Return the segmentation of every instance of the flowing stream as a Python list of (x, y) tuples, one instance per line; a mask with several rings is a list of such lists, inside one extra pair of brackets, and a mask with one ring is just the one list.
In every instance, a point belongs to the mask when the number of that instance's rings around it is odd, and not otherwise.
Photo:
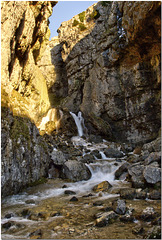
[[(78, 136), (73, 137), (72, 140), (74, 147), (83, 146), (83, 157), (87, 149), (90, 153), (94, 150), (98, 150), (101, 155), (101, 159), (95, 158), (96, 160), (92, 163), (86, 164), (91, 171), (92, 177), (88, 181), (72, 182), (65, 182), (61, 179), (49, 179), (48, 182), (37, 186), (28, 188), (23, 192), (19, 194), (7, 197), (2, 200), (2, 224), (8, 223), (8, 221), (12, 222), (10, 229), (4, 228), (2, 230), (2, 234), (3, 238), (29, 238), (29, 232), (34, 231), (38, 226), (42, 228), (53, 221), (55, 220), (50, 216), (46, 222), (41, 219), (38, 220), (30, 219), (25, 215), (24, 217), (22, 213), (25, 209), (30, 209), (30, 211), (36, 211), (37, 207), (41, 212), (45, 212), (52, 211), (53, 209), (61, 211), (76, 211), (73, 209), (69, 208), (69, 200), (73, 196), (65, 195), (65, 188), (62, 186), (66, 186), (66, 190), (70, 190), (75, 192), (75, 196), (79, 199), (83, 199), (82, 203), (78, 204), (76, 210), (78, 213), (84, 209), (88, 207), (87, 203), (83, 204), (85, 201), (83, 197), (89, 194), (93, 195), (91, 201), (96, 200), (108, 199), (119, 196), (112, 191), (108, 192), (96, 193), (92, 191), (93, 187), (98, 184), (104, 181), (107, 181), (113, 186), (112, 189), (119, 188), (127, 186), (127, 182), (114, 179), (114, 174), (118, 167), (124, 162), (124, 158), (122, 159), (107, 158), (102, 149), (107, 146), (104, 142), (97, 144), (91, 143), (82, 138), (83, 134), (84, 120), (82, 116), (80, 111), (77, 116), (71, 112), (77, 126), (78, 132)], [(57, 226), (65, 221), (66, 216), (64, 220), (60, 216), (56, 214), (55, 221), (57, 224)], [(49, 233), (51, 238), (57, 237), (59, 236), (51, 235), (54, 233)], [(11, 215), (9, 219), (7, 218), (7, 214)], [(59, 223), (56, 221), (60, 221)]]

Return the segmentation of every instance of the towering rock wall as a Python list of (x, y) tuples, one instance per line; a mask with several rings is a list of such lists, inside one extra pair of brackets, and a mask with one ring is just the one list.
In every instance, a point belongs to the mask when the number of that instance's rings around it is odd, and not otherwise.
[(28, 117), (36, 122), (41, 115), (47, 111), (50, 106), (50, 102), (48, 97), (48, 93), (45, 79), (38, 68), (37, 63), (49, 39), (50, 33), (48, 26), (48, 19), (52, 12), (52, 8), (57, 2), (43, 1), (5, 1), (1, 3), (1, 75), (2, 105), (8, 106), (16, 115), (23, 115)]
[[(59, 34), (58, 38), (59, 44), (54, 44), (51, 50), (53, 64), (57, 67), (56, 60), (60, 59), (64, 73), (63, 79), (66, 84), (62, 84), (64, 90), (57, 84), (52, 86), (54, 93), (58, 93), (64, 98), (61, 102), (62, 106), (67, 108), (72, 111), (76, 112), (80, 110), (84, 113), (84, 117), (92, 124), (88, 125), (92, 132), (96, 129), (102, 134), (118, 141), (127, 141), (136, 143), (149, 141), (157, 137), (160, 126), (160, 56), (161, 46), (160, 42), (161, 36), (161, 2), (141, 2), (137, 1), (133, 2), (113, 2), (100, 2), (92, 6), (82, 13), (74, 17), (70, 20), (62, 23), (58, 30)], [(59, 53), (55, 53), (59, 46)], [(59, 78), (58, 71), (55, 76)], [(60, 91), (64, 92), (63, 95)]]

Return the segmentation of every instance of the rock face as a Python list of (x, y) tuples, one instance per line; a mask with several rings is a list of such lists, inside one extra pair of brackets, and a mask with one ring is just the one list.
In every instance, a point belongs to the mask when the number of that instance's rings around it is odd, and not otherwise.
[(52, 12), (52, 8), (57, 2), (43, 1), (25, 1), (21, 2), (15, 1), (4, 1), (1, 5), (1, 47), (2, 51), (1, 60), (1, 68), (2, 100), (2, 104), (6, 105), (17, 115), (28, 117), (36, 122), (42, 114), (46, 112), (50, 106), (47, 88), (46, 81), (37, 65), (37, 62), (45, 48), (49, 39), (50, 33), (48, 26), (48, 19)]
[(12, 113), (6, 108), (2, 108), (2, 118), (1, 125), (2, 129), (1, 134), (2, 139), (1, 152), (1, 177), (2, 196), (10, 195), (11, 194), (15, 194), (24, 188), (31, 185), (38, 180), (43, 177), (47, 177), (47, 171), (50, 161), (50, 157), (48, 153), (48, 147), (46, 143), (33, 123), (32, 123), (26, 118), (14, 117)]
[[(82, 111), (86, 119), (91, 125), (93, 130), (112, 139), (136, 143), (150, 141), (156, 138), (160, 125), (160, 41), (160, 26), (161, 22), (160, 17), (160, 2), (134, 2), (100, 2), (92, 6), (80, 14), (75, 16), (71, 20), (62, 23), (58, 30), (59, 34), (58, 38), (59, 44), (56, 43), (56, 39), (52, 40), (47, 47), (51, 46), (52, 63), (56, 69), (55, 83), (51, 82), (50, 91), (55, 100), (56, 91), (61, 99), (61, 106), (65, 107), (74, 112)], [(60, 76), (60, 83), (56, 80)], [(40, 68), (42, 68), (41, 59), (40, 61)], [(61, 72), (58, 70), (61, 65)], [(44, 70), (44, 75), (47, 74)]]

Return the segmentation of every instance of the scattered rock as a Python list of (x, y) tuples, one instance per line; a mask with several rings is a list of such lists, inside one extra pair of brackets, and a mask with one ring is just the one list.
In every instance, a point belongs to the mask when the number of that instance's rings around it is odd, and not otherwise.
[(28, 204), (35, 204), (35, 201), (32, 199), (28, 199), (30, 200), (26, 200), (25, 203)]
[(120, 197), (124, 199), (134, 199), (136, 196), (136, 192), (134, 188), (124, 188), (120, 190)]
[(108, 191), (112, 186), (108, 181), (104, 181), (94, 186), (92, 190), (97, 193), (98, 192), (102, 191), (103, 192)]
[(143, 151), (147, 151), (151, 153), (152, 152), (160, 152), (161, 150), (161, 137), (158, 137), (158, 138), (151, 142), (144, 144), (142, 148)]
[(86, 197), (84, 198), (95, 196), (91, 193), (90, 193), (86, 195), (81, 196), (84, 197)]
[(143, 175), (147, 183), (155, 184), (156, 183), (161, 181), (161, 169), (159, 168), (150, 166), (146, 166), (144, 170)]
[(118, 199), (118, 200), (113, 201), (112, 205), (113, 209), (115, 212), (116, 213), (120, 215), (124, 215), (126, 211), (126, 205), (124, 200), (122, 200)]
[(67, 188), (67, 185), (63, 185), (62, 188)]
[(144, 228), (140, 225), (139, 224), (132, 229), (132, 233), (138, 235), (139, 234), (143, 234), (144, 230)]
[(76, 201), (74, 202), (78, 201), (78, 197), (77, 199), (75, 196), (71, 198), (70, 201)]
[(89, 153), (91, 154), (87, 154), (83, 156), (83, 158), (82, 162), (87, 163), (93, 163), (95, 159), (93, 155), (94, 154)]
[(59, 212), (54, 212), (49, 215), (52, 217), (62, 216), (61, 215), (61, 213)]
[(116, 149), (110, 148), (104, 150), (104, 154), (109, 158), (120, 158), (124, 156), (124, 154), (120, 151)]
[(77, 160), (69, 160), (63, 164), (63, 170), (62, 168), (63, 177), (66, 178), (67, 178), (73, 181), (79, 181), (86, 180), (90, 179), (91, 175), (91, 173), (87, 166), (84, 163), (76, 161)]
[(120, 217), (120, 221), (125, 222), (134, 222), (135, 221), (135, 217), (133, 215), (134, 209), (130, 207), (129, 208), (128, 207), (124, 216)]
[(29, 234), (29, 237), (32, 239), (38, 239), (42, 237), (42, 230), (40, 229), (37, 230)]
[(157, 190), (154, 190), (148, 194), (148, 198), (152, 199), (153, 200), (158, 200), (159, 199), (160, 201), (161, 197), (161, 192)]
[(119, 178), (123, 173), (128, 171), (128, 167), (131, 165), (127, 162), (123, 163), (116, 171), (115, 174), (115, 178), (118, 179), (119, 179)]
[(14, 214), (13, 213), (9, 213), (7, 214), (6, 214), (4, 218), (10, 219), (8, 218), (14, 217)]
[(101, 201), (97, 201), (93, 203), (93, 206), (99, 206), (103, 205), (103, 202)]
[(2, 223), (2, 228), (7, 229), (9, 229), (13, 224), (13, 222), (7, 222), (3, 224)]
[(75, 192), (70, 190), (66, 190), (65, 189), (64, 194), (69, 195), (75, 195), (77, 193)]
[(144, 209), (142, 213), (140, 218), (145, 221), (152, 221), (154, 219), (158, 216), (158, 213), (155, 211), (153, 207), (146, 207), (148, 208)]
[(155, 226), (151, 228), (144, 237), (144, 239), (161, 239), (161, 227), (159, 226)]
[(156, 162), (160, 163), (161, 159), (161, 152), (154, 152), (150, 153), (150, 154), (145, 160), (145, 165), (149, 165), (151, 163), (156, 161)]
[(98, 150), (94, 150), (90, 153), (93, 154), (97, 159), (101, 159), (102, 157), (99, 151)]
[(138, 163), (136, 164), (134, 164), (128, 168), (128, 172), (131, 177), (131, 179), (132, 183), (135, 188), (144, 188), (144, 179), (143, 175), (144, 165), (142, 165)]
[(146, 199), (147, 197), (147, 192), (146, 191), (142, 191), (142, 189), (136, 189), (136, 198), (139, 199)]
[(111, 211), (109, 212), (108, 212), (97, 214), (96, 218), (97, 217), (95, 224), (97, 227), (103, 227), (114, 222), (114, 220), (118, 218), (118, 216), (115, 212)]

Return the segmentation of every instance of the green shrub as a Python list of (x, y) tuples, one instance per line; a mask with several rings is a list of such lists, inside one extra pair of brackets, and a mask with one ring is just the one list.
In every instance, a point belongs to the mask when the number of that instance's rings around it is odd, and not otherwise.
[(72, 27), (78, 26), (77, 25), (79, 24), (79, 20), (78, 22), (75, 18), (72, 25)]
[(98, 10), (94, 10), (90, 15), (90, 19), (92, 20), (93, 19), (98, 19), (100, 16), (100, 14)]
[(85, 16), (85, 11), (81, 12), (83, 13), (78, 14), (79, 18), (81, 22), (84, 22)]
[(80, 31), (83, 31), (87, 29), (85, 25), (81, 23), (80, 22), (79, 27)]

